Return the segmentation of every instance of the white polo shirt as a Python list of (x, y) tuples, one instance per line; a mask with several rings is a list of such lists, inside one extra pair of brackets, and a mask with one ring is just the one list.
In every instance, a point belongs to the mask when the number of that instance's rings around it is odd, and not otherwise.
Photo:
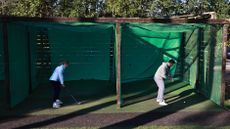
[(64, 82), (64, 78), (63, 75), (65, 67), (63, 66), (65, 65), (59, 65), (61, 66), (57, 66), (54, 71), (49, 80), (54, 81), (59, 81), (63, 86)]
[(157, 78), (161, 78), (166, 79), (168, 74), (169, 74), (170, 66), (169, 68), (168, 62), (163, 62), (162, 64), (157, 70), (155, 74), (156, 79)]

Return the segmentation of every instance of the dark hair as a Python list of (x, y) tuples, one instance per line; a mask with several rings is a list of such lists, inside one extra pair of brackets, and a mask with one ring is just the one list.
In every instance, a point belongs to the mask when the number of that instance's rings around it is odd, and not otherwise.
[(173, 64), (177, 63), (172, 59), (171, 58), (168, 62)]
[(64, 64), (70, 65), (68, 64), (70, 64), (68, 60), (64, 60), (64, 62), (63, 60), (61, 64), (65, 65)]

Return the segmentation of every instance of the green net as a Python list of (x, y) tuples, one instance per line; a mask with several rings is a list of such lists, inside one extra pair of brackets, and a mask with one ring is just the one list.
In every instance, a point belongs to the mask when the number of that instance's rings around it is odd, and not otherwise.
[(200, 50), (200, 58), (199, 67), (200, 65), (199, 87), (198, 87), (202, 94), (209, 98), (213, 101), (218, 104), (220, 104), (221, 92), (221, 82), (222, 74), (221, 70), (222, 66), (222, 26), (214, 25), (209, 25), (202, 29), (200, 36), (203, 36), (200, 43), (201, 43)]
[[(142, 80), (145, 79), (149, 79), (153, 76), (155, 72), (162, 62), (170, 59), (174, 59), (178, 61), (177, 65), (172, 69), (171, 73), (175, 74), (176, 71), (183, 72), (178, 74), (179, 75), (183, 76), (183, 80), (189, 83), (193, 87), (197, 89), (202, 94), (216, 103), (220, 105), (221, 91), (220, 87), (221, 83), (221, 66), (222, 56), (221, 52), (222, 46), (216, 47), (216, 43), (221, 43), (222, 35), (222, 27), (220, 26), (200, 24), (184, 24), (180, 25), (168, 24), (140, 24), (123, 24), (122, 27), (121, 50), (122, 68), (122, 82)], [(181, 59), (180, 50), (183, 49), (185, 58)], [(136, 89), (143, 90), (143, 86), (139, 85)], [(178, 70), (178, 67), (184, 67), (182, 71)], [(122, 88), (127, 90), (132, 89), (131, 88)], [(154, 90), (149, 87), (145, 87), (147, 89)], [(180, 47), (183, 42), (184, 47)], [(167, 90), (169, 84), (166, 83)], [(180, 65), (183, 61), (184, 66)], [(123, 91), (124, 93), (129, 91)], [(184, 35), (184, 38), (181, 36)]]
[(38, 54), (39, 52), (37, 50), (37, 46), (38, 42), (37, 41), (37, 37), (39, 30), (39, 28), (33, 27), (29, 27), (27, 31), (28, 31), (29, 45), (28, 43), (29, 51), (29, 58), (28, 56), (30, 63), (29, 61), (30, 65), (30, 72), (31, 86), (33, 91), (36, 87), (37, 87), (39, 83), (38, 84), (39, 80), (38, 77), (37, 64), (39, 59), (38, 58)]
[[(214, 52), (210, 53), (209, 62), (212, 63), (213, 63), (213, 67), (208, 68), (211, 70), (213, 69), (213, 75), (211, 74), (207, 80), (209, 81), (212, 80), (212, 81), (205, 85), (211, 85), (212, 88), (210, 88), (211, 95), (210, 96), (211, 100), (212, 100), (219, 105), (221, 102), (221, 89), (222, 71), (222, 47), (225, 47), (223, 46), (219, 46), (220, 43), (221, 45), (223, 41), (222, 39), (223, 35), (222, 30), (223, 30), (222, 26), (215, 26), (211, 29), (214, 29), (214, 33), (210, 36), (212, 42), (209, 43), (214, 46), (212, 46), (213, 51)], [(208, 64), (206, 65), (210, 66), (210, 64)]]
[[(156, 95), (157, 91), (157, 87), (153, 81), (153, 77), (156, 71), (161, 64), (168, 61), (173, 58), (177, 63), (171, 69), (171, 74), (181, 78), (182, 74), (175, 74), (182, 68), (178, 67), (181, 63), (180, 54), (181, 50), (181, 45), (183, 38), (183, 31), (188, 31), (194, 27), (192, 27), (182, 25), (158, 24), (152, 23), (146, 24), (134, 23), (130, 24), (122, 24), (121, 29), (121, 76), (122, 84), (121, 89), (122, 99), (125, 100), (125, 104), (131, 103), (137, 100), (139, 101), (143, 99), (151, 98)], [(184, 83), (180, 81), (176, 81), (175, 83), (166, 82), (166, 93), (182, 87), (188, 85), (188, 83)]]
[[(122, 24), (121, 47), (121, 73), (122, 82), (133, 81), (137, 80), (150, 79), (153, 77), (158, 67), (164, 62), (168, 61), (169, 59), (173, 59), (177, 61), (179, 58), (180, 47), (182, 36), (181, 32), (160, 31), (162, 29), (157, 30), (157, 27), (161, 26), (162, 28), (169, 27), (169, 25), (155, 24)], [(176, 66), (172, 68), (171, 74), (174, 74), (176, 70)]]
[(207, 25), (201, 24), (196, 26), (199, 27), (190, 33), (191, 34), (186, 35), (186, 41), (187, 41), (185, 49), (186, 49), (185, 68), (186, 69), (184, 74), (185, 78), (185, 80), (189, 81), (191, 86), (195, 88), (202, 94), (217, 104), (220, 104), (221, 92), (221, 76), (222, 48), (222, 35), (222, 27), (219, 25)]
[(184, 77), (185, 81), (191, 82), (190, 83), (190, 85), (195, 88), (197, 78), (198, 70), (198, 39), (198, 35), (199, 29), (195, 29), (190, 31), (189, 30), (186, 34), (185, 32), (185, 56), (184, 63), (185, 61), (184, 70)]
[(29, 84), (29, 74), (28, 65), (29, 67), (28, 58), (28, 48), (27, 35), (27, 31), (25, 27), (19, 24), (8, 24), (8, 37), (9, 57), (9, 61), (10, 89), (10, 93), (11, 99), (10, 106), (12, 107), (19, 103), (20, 102), (28, 96)]
[[(28, 96), (29, 85), (30, 81), (33, 90), (42, 82), (47, 83), (50, 76), (56, 66), (63, 60), (69, 60), (71, 64), (69, 68), (65, 70), (65, 81), (70, 85), (70, 89), (78, 94), (84, 94), (91, 95), (96, 92), (100, 94), (111, 90), (114, 92), (115, 86), (109, 81), (114, 81), (115, 77), (114, 74), (116, 70), (114, 67), (115, 55), (114, 57), (115, 41), (115, 33), (114, 24), (110, 23), (38, 23), (32, 22), (28, 23), (23, 22), (19, 23), (10, 23), (8, 30), (10, 69), (10, 83), (11, 105), (12, 107)], [(157, 89), (152, 79), (158, 67), (164, 62), (173, 59), (177, 61), (176, 65), (170, 71), (178, 82), (171, 83), (166, 81), (166, 91), (168, 92), (189, 84), (216, 103), (220, 104), (221, 91), (220, 93), (221, 77), (222, 46), (216, 44), (222, 43), (222, 26), (202, 24), (172, 24), (140, 23), (125, 23), (121, 25), (121, 67), (122, 95), (127, 93), (135, 94), (134, 92), (145, 94), (156, 92)], [(0, 66), (2, 56), (0, 47)], [(4, 69), (0, 67), (0, 74)]]
[(68, 29), (64, 27), (54, 28), (49, 28), (48, 33), (50, 48), (50, 54), (52, 65), (52, 69), (59, 65), (61, 61), (66, 60), (70, 60), (71, 66), (65, 72), (65, 81), (85, 79), (83, 80), (110, 80), (110, 48), (114, 43), (113, 39), (114, 33), (113, 25), (109, 24), (110, 25), (77, 25), (72, 27), (72, 29)]
[[(58, 66), (62, 60), (69, 60), (71, 64), (69, 68), (65, 70), (65, 84), (74, 92), (73, 94), (86, 96), (107, 94), (108, 93), (114, 93), (115, 86), (110, 81), (114, 82), (114, 65), (113, 46), (115, 41), (114, 38), (114, 24), (104, 23), (99, 24), (97, 23), (47, 23), (43, 24), (39, 23), (22, 23), (30, 28), (30, 32), (32, 36), (36, 34), (36, 45), (32, 44), (31, 46), (33, 50), (31, 50), (32, 55), (31, 59), (32, 65), (35, 63), (36, 65), (31, 66), (32, 78), (32, 84), (36, 86), (48, 86), (48, 80), (56, 66)], [(30, 36), (33, 41), (34, 38)]]

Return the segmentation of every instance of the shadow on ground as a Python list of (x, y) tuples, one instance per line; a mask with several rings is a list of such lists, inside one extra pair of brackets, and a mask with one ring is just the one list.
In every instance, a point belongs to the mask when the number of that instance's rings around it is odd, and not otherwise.
[[(132, 128), (144, 125), (153, 123), (158, 120), (165, 118), (166, 118), (171, 115), (175, 114), (181, 110), (193, 105), (201, 103), (207, 100), (205, 98), (198, 94), (194, 93), (194, 90), (190, 88), (190, 89), (183, 91), (176, 95), (168, 96), (167, 99), (169, 103), (169, 105), (164, 107), (158, 107), (150, 111), (145, 112), (138, 115), (132, 118), (126, 119), (125, 120), (113, 123), (114, 120), (113, 120), (111, 116), (105, 119), (111, 119), (111, 123), (108, 125), (102, 126), (101, 129), (107, 128), (122, 127), (127, 127)], [(70, 122), (69, 125), (70, 126), (66, 125), (67, 127), (71, 126), (71, 120), (85, 115), (100, 109), (116, 104), (116, 103), (115, 99), (114, 101), (110, 101), (93, 106), (85, 108), (80, 110), (74, 111), (70, 113), (57, 116), (57, 117), (44, 120), (35, 121), (35, 122), (23, 125), (16, 128), (36, 128), (45, 127), (49, 125), (56, 124), (65, 121), (66, 123)], [(210, 113), (210, 115), (206, 115), (209, 113), (200, 114), (196, 112), (183, 116), (184, 115), (178, 115), (176, 116), (180, 118), (174, 118), (174, 120), (165, 120), (169, 123), (174, 124), (172, 123), (181, 124), (191, 124), (191, 123), (200, 125), (204, 124), (208, 124), (209, 119), (210, 120), (215, 120), (217, 119), (213, 119), (213, 113)], [(198, 120), (188, 121), (193, 118), (199, 118), (201, 114), (206, 116), (205, 122)], [(222, 124), (228, 124), (225, 122), (229, 122), (229, 120), (225, 120), (222, 122), (214, 125), (217, 125), (215, 126)], [(214, 115), (217, 116), (222, 113), (220, 112), (214, 112)], [(173, 123), (169, 121), (174, 121)], [(122, 118), (122, 112), (120, 115), (121, 115)], [(176, 121), (176, 120), (180, 120), (181, 121)], [(137, 108), (139, 107), (135, 107), (133, 108)], [(209, 108), (208, 106), (207, 109)]]

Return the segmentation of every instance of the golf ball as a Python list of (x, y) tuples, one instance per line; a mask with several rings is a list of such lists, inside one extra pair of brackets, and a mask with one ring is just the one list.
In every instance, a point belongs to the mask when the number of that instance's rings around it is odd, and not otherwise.
[(186, 103), (186, 101), (183, 102)]

